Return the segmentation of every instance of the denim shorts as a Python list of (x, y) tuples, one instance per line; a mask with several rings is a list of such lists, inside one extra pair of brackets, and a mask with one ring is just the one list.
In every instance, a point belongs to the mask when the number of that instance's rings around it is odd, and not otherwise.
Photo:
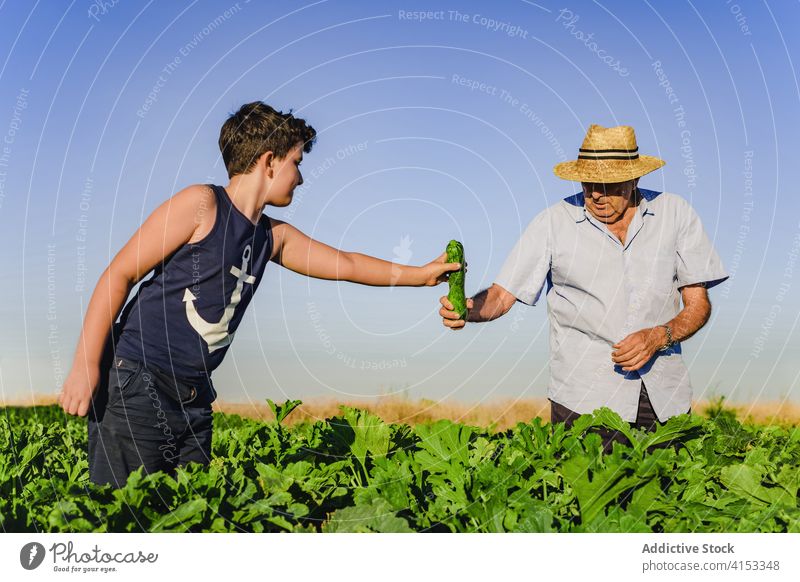
[(209, 464), (211, 452), (212, 420), (211, 398), (206, 390), (176, 380), (171, 374), (136, 361), (115, 357), (104, 374), (93, 399), (88, 420), (88, 448), (90, 481), (99, 484), (112, 484), (115, 488), (124, 486), (129, 474), (142, 465), (146, 474), (161, 471), (173, 471), (176, 467), (191, 462)]

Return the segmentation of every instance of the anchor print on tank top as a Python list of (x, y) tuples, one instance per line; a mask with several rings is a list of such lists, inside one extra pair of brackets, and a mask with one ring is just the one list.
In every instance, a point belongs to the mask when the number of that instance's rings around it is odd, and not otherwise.
[(193, 329), (204, 339), (208, 346), (209, 354), (231, 343), (235, 332), (229, 332), (229, 325), (233, 317), (235, 309), (240, 302), (245, 282), (252, 285), (256, 281), (255, 277), (247, 274), (251, 253), (251, 245), (247, 245), (243, 251), (241, 268), (231, 266), (230, 273), (237, 277), (237, 282), (229, 302), (226, 306), (220, 320), (216, 322), (206, 321), (196, 310), (194, 302), (197, 298), (186, 287), (183, 299), (188, 320)]
[(155, 268), (153, 276), (143, 282), (120, 316), (115, 353), (121, 358), (142, 362), (174, 373), (177, 378), (204, 383), (222, 362), (243, 319), (243, 315), (259, 286), (272, 255), (273, 239), (270, 218), (262, 214), (256, 224), (234, 207), (224, 187), (210, 184), (217, 201), (214, 226), (204, 239), (191, 244), (187, 243)]

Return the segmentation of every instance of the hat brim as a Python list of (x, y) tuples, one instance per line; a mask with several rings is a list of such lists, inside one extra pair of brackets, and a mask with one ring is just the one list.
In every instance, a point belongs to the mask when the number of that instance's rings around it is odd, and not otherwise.
[(664, 166), (666, 162), (654, 156), (641, 155), (635, 160), (579, 160), (560, 163), (555, 166), (553, 170), (557, 177), (567, 180), (581, 182), (608, 183), (614, 183), (627, 181), (640, 177)]

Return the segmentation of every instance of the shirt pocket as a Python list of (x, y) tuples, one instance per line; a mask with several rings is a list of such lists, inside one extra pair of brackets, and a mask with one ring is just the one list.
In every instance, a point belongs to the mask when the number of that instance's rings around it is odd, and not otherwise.
[(652, 262), (651, 267), (646, 278), (645, 284), (655, 295), (662, 296), (672, 295), (676, 288), (676, 256), (657, 256)]

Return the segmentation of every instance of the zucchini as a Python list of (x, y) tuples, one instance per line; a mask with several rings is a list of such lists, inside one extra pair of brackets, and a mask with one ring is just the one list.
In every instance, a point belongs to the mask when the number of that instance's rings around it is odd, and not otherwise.
[(460, 263), (462, 268), (458, 271), (451, 272), (448, 279), (449, 287), (448, 299), (453, 306), (453, 311), (459, 314), (459, 318), (466, 321), (468, 310), (467, 311), (465, 292), (465, 265), (463, 245), (459, 241), (451, 240), (447, 246), (446, 250), (448, 263)]

